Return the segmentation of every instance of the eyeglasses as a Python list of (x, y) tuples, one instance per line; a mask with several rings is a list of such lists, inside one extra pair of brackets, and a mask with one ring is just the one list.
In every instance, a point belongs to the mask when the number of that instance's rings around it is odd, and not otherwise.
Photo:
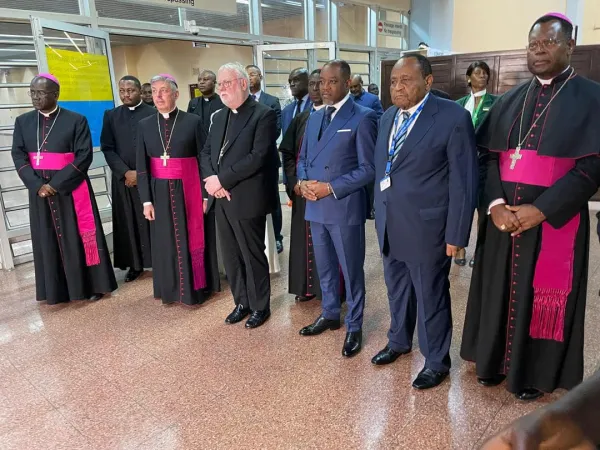
[(28, 90), (28, 95), (32, 98), (38, 97), (43, 98), (56, 93), (57, 91), (41, 91), (30, 90), (29, 92)]
[(237, 81), (243, 79), (241, 78), (233, 78), (235, 79), (225, 80), (216, 83), (218, 91), (219, 90), (229, 89), (232, 85), (234, 81)]
[(551, 49), (557, 47), (565, 41), (557, 39), (552, 38), (536, 41), (532, 41), (527, 44), (526, 49), (530, 51), (536, 51), (540, 49)]

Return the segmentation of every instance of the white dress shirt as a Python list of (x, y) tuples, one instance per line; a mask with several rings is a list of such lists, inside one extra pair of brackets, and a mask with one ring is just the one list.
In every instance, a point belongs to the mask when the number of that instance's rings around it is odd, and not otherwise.
[[(300, 112), (303, 112), (307, 103), (309, 99), (309, 95), (307, 93), (300, 101)], [(294, 104), (293, 117), (293, 119), (296, 115), (297, 109), (298, 108), (297, 105), (298, 100), (296, 98), (296, 103)]]
[[(392, 126), (392, 131), (389, 138), (389, 143), (388, 147), (391, 148), (394, 137), (399, 129), (400, 129), (404, 121), (398, 120), (397, 127)], [(410, 115), (414, 114), (421, 105), (428, 99), (430, 94), (428, 94), (418, 103), (414, 106), (406, 110)], [(415, 118), (409, 127), (407, 131), (407, 138), (419, 117), (422, 109)], [(403, 110), (398, 110), (397, 114), (399, 115), (406, 111)]]
[(471, 92), (470, 96), (466, 104), (465, 105), (465, 109), (467, 109), (471, 115), (472, 116), (475, 110), (475, 102), (476, 98), (485, 96), (487, 92), (486, 88), (483, 90), (475, 93)]
[(250, 95), (255, 97), (255, 100), (258, 102), (262, 93), (262, 90), (259, 90), (255, 93), (251, 93)]

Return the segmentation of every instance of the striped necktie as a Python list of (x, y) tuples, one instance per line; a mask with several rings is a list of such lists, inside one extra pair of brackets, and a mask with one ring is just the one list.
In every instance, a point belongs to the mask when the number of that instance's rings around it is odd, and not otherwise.
[[(393, 163), (401, 150), (402, 146), (406, 139), (408, 134), (408, 128), (395, 140), (394, 155), (393, 153), (392, 163)], [(398, 124), (398, 129), (394, 129), (394, 136), (401, 127), (403, 123), (410, 119), (410, 114), (406, 111), (401, 113), (402, 118), (402, 122)]]

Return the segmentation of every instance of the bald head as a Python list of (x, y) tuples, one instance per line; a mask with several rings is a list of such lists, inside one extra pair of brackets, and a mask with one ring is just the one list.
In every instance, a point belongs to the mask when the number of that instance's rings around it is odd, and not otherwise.
[(357, 74), (356, 74), (351, 77), (350, 91), (353, 96), (357, 97), (361, 95), (363, 91), (363, 81), (361, 76)]

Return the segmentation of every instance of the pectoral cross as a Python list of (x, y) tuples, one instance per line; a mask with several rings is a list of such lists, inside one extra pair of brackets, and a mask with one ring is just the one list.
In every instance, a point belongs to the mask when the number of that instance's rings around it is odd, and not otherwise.
[(42, 160), (43, 158), (43, 157), (40, 153), (39, 151), (34, 158), (36, 161), (36, 166), (39, 166), (41, 158)]
[(167, 160), (171, 158), (170, 157), (165, 151), (162, 156), (159, 157), (163, 160), (163, 166), (166, 167), (167, 165)]
[(515, 152), (510, 156), (511, 162), (510, 166), (510, 170), (514, 170), (515, 167), (518, 160), (522, 159), (523, 155), (520, 153), (521, 147), (519, 146), (517, 146)]

